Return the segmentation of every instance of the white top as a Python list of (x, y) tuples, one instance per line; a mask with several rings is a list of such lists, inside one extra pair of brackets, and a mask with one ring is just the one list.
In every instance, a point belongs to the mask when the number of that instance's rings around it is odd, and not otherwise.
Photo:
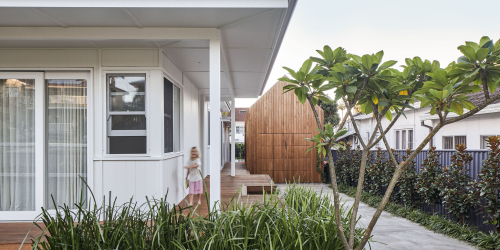
[(194, 160), (189, 159), (186, 164), (186, 166), (191, 166), (195, 164), (198, 164), (198, 166), (199, 167), (195, 168), (188, 169), (188, 175), (187, 180), (190, 182), (195, 182), (201, 180), (202, 180), (202, 176), (200, 174), (201, 166), (201, 162), (200, 158), (198, 158)]

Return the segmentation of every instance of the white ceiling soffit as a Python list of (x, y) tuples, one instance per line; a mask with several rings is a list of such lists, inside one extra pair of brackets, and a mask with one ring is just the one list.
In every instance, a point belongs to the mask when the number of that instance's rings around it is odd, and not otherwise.
[[(157, 27), (180, 28), (185, 27), (208, 28), (219, 28), (221, 35), (222, 50), (221, 63), (221, 87), (229, 91), (233, 97), (257, 97), (261, 95), (275, 59), (288, 24), (296, 4), (296, 0), (147, 0), (140, 1), (133, 0), (88, 0), (84, 1), (70, 0), (63, 1), (47, 0), (28, 0), (0, 1), (0, 27), (59, 27), (63, 28), (82, 27), (152, 28)], [(0, 40), (0, 48), (161, 48), (189, 78), (201, 89), (209, 88), (209, 44), (208, 40), (180, 40), (128, 39), (114, 40), (73, 38), (75, 40), (53, 39), (14, 39), (7, 37)]]

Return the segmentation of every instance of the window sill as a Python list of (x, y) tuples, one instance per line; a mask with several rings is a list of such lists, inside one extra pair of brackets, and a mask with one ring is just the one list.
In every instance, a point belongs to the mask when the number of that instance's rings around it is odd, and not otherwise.
[(178, 152), (165, 153), (162, 159), (164, 160), (173, 158), (181, 156), (185, 155), (184, 154), (184, 152), (180, 151)]

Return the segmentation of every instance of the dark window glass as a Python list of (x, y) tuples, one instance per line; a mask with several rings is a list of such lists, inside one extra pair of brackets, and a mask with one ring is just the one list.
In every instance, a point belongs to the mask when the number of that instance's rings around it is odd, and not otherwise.
[(400, 131), (396, 131), (396, 149), (400, 149)]
[(402, 132), (402, 149), (406, 149), (407, 147), (407, 141), (406, 132), (404, 129)]
[(119, 136), (113, 137), (109, 137), (109, 150), (110, 154), (146, 154), (146, 136)]
[(111, 126), (112, 130), (146, 130), (146, 119), (145, 115), (112, 115), (111, 118)]
[(413, 130), (408, 130), (408, 148), (412, 149), (413, 147)]
[(451, 149), (455, 148), (453, 146), (453, 137), (443, 137), (443, 149)]
[(174, 148), (173, 141), (173, 83), (168, 80), (169, 79), (164, 78), (164, 145), (164, 153), (173, 152)]
[(455, 144), (458, 145), (465, 144), (466, 146), (466, 136), (455, 136)]

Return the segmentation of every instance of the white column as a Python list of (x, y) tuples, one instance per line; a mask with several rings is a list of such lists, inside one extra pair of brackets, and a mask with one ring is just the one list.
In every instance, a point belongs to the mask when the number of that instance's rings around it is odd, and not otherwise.
[(235, 147), (236, 149), (235, 144), (236, 143), (235, 136), (235, 117), (236, 113), (235, 104), (235, 98), (232, 98), (231, 105), (231, 176), (235, 176)]
[[(220, 181), (221, 151), (221, 131), (220, 108), (220, 87), (221, 75), (220, 71), (221, 69), (220, 65), (221, 61), (220, 58), (221, 56), (220, 39), (210, 39), (209, 58), (209, 75), (210, 87), (209, 91), (210, 105), (210, 180), (210, 209), (216, 208), (218, 210), (220, 209), (221, 185)], [(214, 207), (217, 202), (218, 207)]]

